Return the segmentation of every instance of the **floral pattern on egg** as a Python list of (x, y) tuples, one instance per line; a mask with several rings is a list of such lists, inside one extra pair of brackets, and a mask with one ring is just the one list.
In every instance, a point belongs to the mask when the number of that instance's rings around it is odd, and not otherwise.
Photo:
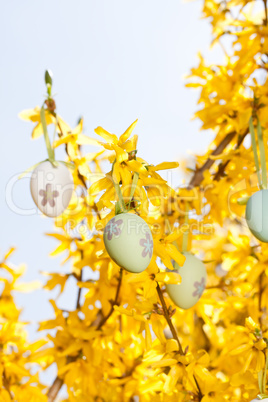
[(194, 287), (197, 289), (192, 293), (193, 297), (199, 296), (198, 297), (199, 299), (202, 295), (204, 291), (206, 285), (205, 284), (205, 279), (203, 276), (200, 282), (197, 282), (199, 281), (194, 282)]
[(107, 233), (107, 237), (109, 241), (112, 240), (113, 236), (117, 236), (117, 237), (121, 234), (122, 228), (121, 230), (120, 225), (122, 225), (123, 221), (122, 219), (115, 221), (115, 218), (112, 218), (108, 223), (105, 228), (105, 233)]
[(55, 206), (55, 202), (54, 198), (55, 198), (59, 196), (59, 192), (55, 190), (53, 192), (52, 189), (52, 185), (50, 184), (46, 184), (46, 188), (45, 190), (43, 189), (39, 190), (39, 195), (43, 198), (40, 205), (45, 206), (48, 202), (52, 208), (53, 207)]
[(143, 256), (145, 258), (147, 255), (148, 254), (150, 258), (152, 257), (153, 249), (153, 239), (152, 241), (151, 236), (148, 231), (146, 234), (146, 238), (141, 239), (139, 243), (143, 248), (142, 254), (142, 258)]

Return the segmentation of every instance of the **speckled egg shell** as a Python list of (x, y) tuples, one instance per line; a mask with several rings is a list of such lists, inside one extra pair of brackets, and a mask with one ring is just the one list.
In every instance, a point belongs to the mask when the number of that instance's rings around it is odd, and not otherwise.
[(112, 260), (121, 267), (132, 273), (138, 273), (144, 271), (148, 266), (151, 260), (153, 252), (153, 241), (150, 229), (146, 222), (140, 216), (130, 213), (123, 213), (117, 215), (109, 221), (105, 227), (103, 236), (106, 249)]
[(177, 285), (178, 284), (166, 284), (167, 293), (168, 293), (172, 301), (179, 307), (183, 309), (187, 309), (191, 307), (197, 303), (201, 296), (205, 288), (206, 284), (207, 275), (205, 265), (196, 257), (192, 253), (185, 252), (186, 259), (184, 265), (180, 268), (176, 262), (173, 268), (178, 269), (178, 271), (181, 276), (181, 283)]
[(246, 218), (247, 224), (250, 230), (256, 238), (263, 242), (268, 242), (268, 190), (260, 190), (252, 195), (249, 199), (246, 206)]
[(30, 187), (32, 197), (36, 205), (43, 214), (50, 217), (55, 217), (61, 215), (68, 206), (71, 199), (74, 188), (73, 178), (68, 168), (60, 162), (56, 168), (48, 161), (43, 162), (35, 168), (31, 176)]

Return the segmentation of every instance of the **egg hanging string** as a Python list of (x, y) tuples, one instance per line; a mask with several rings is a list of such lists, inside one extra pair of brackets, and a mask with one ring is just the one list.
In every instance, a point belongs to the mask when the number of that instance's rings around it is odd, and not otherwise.
[(115, 207), (115, 215), (117, 215), (121, 213), (126, 213), (127, 211), (123, 196), (121, 190), (120, 186), (114, 174), (114, 168), (116, 161), (116, 159), (115, 159), (112, 165), (112, 169), (111, 174), (113, 184), (118, 198), (118, 200)]
[(260, 392), (260, 394), (258, 394), (258, 399), (260, 399), (260, 400), (268, 398), (268, 396), (266, 393), (265, 395), (266, 389), (266, 377), (268, 366), (268, 350), (266, 347), (266, 354), (265, 365), (264, 369), (260, 370), (258, 373), (258, 384)]
[(51, 95), (52, 85), (52, 77), (50, 72), (46, 71), (45, 74), (45, 82), (47, 89), (47, 98), (43, 104), (40, 110), (40, 119), (42, 126), (45, 141), (48, 157), (49, 158), (37, 163), (24, 171), (23, 173), (19, 175), (18, 179), (20, 179), (35, 169), (37, 166), (46, 161), (48, 161), (55, 167), (57, 167), (59, 162), (71, 169), (75, 169), (74, 164), (70, 162), (60, 161), (55, 161), (55, 153), (54, 149), (51, 145), (47, 128), (46, 119), (46, 113), (50, 113), (55, 117), (56, 121), (54, 136), (55, 136), (57, 126), (58, 122), (57, 114), (49, 109), (45, 109), (44, 106), (46, 104), (48, 105), (51, 101), (55, 106), (55, 103)]
[[(267, 183), (266, 162), (265, 151), (261, 126), (258, 116), (256, 116), (257, 120), (257, 136), (260, 158), (260, 164), (259, 164), (258, 152), (256, 139), (255, 135), (255, 131), (253, 123), (253, 116), (251, 116), (249, 122), (249, 129), (251, 136), (251, 140), (254, 157), (254, 161), (255, 163), (259, 186), (262, 189), (267, 189)], [(260, 175), (260, 166), (261, 163), (261, 171), (262, 175)]]
[(185, 209), (185, 214), (184, 225), (186, 225), (186, 228), (184, 234), (183, 232), (182, 247), (182, 252), (186, 252), (188, 247), (189, 229), (189, 204), (190, 203), (186, 202)]
[(47, 150), (48, 155), (48, 159), (55, 168), (56, 166), (57, 168), (58, 164), (55, 160), (55, 154), (54, 150), (51, 145), (49, 137), (46, 123), (44, 106), (42, 106), (41, 109), (40, 113), (40, 117), (44, 135), (45, 142)]
[(128, 208), (128, 212), (130, 210), (132, 199), (134, 195), (138, 182), (139, 177), (139, 173), (135, 172), (134, 172), (132, 184), (130, 192)]

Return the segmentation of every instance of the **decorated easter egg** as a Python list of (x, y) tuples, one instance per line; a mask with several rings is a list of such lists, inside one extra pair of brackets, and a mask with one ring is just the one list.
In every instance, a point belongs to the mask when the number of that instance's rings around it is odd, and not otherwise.
[(263, 242), (268, 242), (268, 190), (260, 190), (253, 194), (249, 199), (246, 206), (246, 218), (247, 224), (250, 230), (256, 238)]
[(112, 260), (121, 267), (132, 273), (139, 273), (145, 270), (148, 266), (151, 260), (153, 252), (153, 241), (150, 229), (146, 222), (140, 217), (138, 215), (130, 213), (123, 213), (117, 215), (109, 221), (105, 227), (103, 236), (106, 249)]
[(166, 284), (167, 293), (168, 293), (172, 301), (179, 307), (183, 309), (187, 309), (191, 307), (197, 303), (201, 296), (205, 288), (207, 275), (205, 265), (196, 257), (192, 254), (188, 252), (184, 252), (186, 259), (183, 266), (179, 267), (177, 263), (174, 264), (174, 268), (178, 270), (178, 271), (181, 276), (181, 284)]
[(72, 196), (74, 185), (72, 176), (68, 168), (63, 164), (59, 162), (57, 167), (55, 167), (48, 161), (44, 161), (35, 168), (32, 174), (30, 182), (30, 188), (32, 197), (36, 205), (42, 213), (50, 217), (55, 217), (60, 215), (68, 206)]

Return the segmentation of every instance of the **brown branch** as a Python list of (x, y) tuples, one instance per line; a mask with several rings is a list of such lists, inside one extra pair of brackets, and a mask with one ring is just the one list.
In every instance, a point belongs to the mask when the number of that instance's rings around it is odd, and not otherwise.
[[(183, 350), (176, 331), (168, 312), (167, 306), (164, 299), (161, 289), (157, 281), (157, 290), (160, 301), (163, 309), (164, 315), (165, 318), (172, 334), (174, 339), (178, 342), (179, 349), (179, 353), (182, 355), (185, 355), (185, 352)], [(194, 374), (193, 373), (193, 377), (197, 387), (198, 391), (198, 395), (199, 401), (201, 401), (203, 397), (200, 387)]]
[[(213, 165), (215, 161), (212, 159), (208, 158), (201, 168), (198, 168), (195, 172), (195, 173), (190, 182), (188, 187), (191, 188), (195, 187), (200, 185), (204, 177), (203, 178), (203, 173), (207, 170)], [(226, 135), (226, 136), (211, 154), (212, 156), (218, 155), (223, 152), (223, 151), (229, 144), (235, 136), (237, 131), (233, 131)]]
[(182, 356), (183, 355), (185, 354), (183, 350), (180, 342), (176, 331), (174, 327), (167, 308), (162, 292), (158, 283), (157, 284), (157, 290), (160, 301), (163, 309), (164, 315), (173, 337), (177, 342), (179, 347), (179, 352)]
[(62, 386), (64, 381), (60, 378), (57, 376), (54, 381), (49, 390), (47, 394), (48, 398), (48, 402), (53, 402), (57, 396)]
[[(230, 159), (224, 163), (220, 164), (219, 168), (216, 174), (215, 175), (213, 180), (219, 181), (220, 179), (224, 174), (225, 169), (230, 162), (232, 160)], [(243, 142), (243, 141), (245, 137), (248, 133), (248, 130), (246, 130), (243, 134), (239, 135), (236, 147), (235, 146), (235, 150), (237, 150)]]
[[(80, 307), (80, 301), (82, 289), (81, 285), (78, 290), (77, 299), (76, 305), (76, 309), (79, 309)], [(81, 267), (81, 271), (79, 277), (79, 281), (82, 281), (82, 278), (83, 272)], [(83, 250), (81, 250), (81, 258), (83, 258)]]
[(262, 317), (262, 296), (264, 288), (263, 286), (264, 272), (262, 272), (259, 277), (259, 286), (258, 303), (258, 309), (260, 314), (259, 319), (259, 323), (261, 331), (263, 326)]
[(3, 385), (5, 389), (8, 393), (11, 400), (14, 400), (12, 393), (10, 389), (10, 386), (8, 378), (7, 379), (5, 368), (3, 371)]
[(194, 380), (198, 390), (198, 393), (199, 401), (201, 401), (203, 397), (203, 394), (196, 378), (194, 374), (193, 376)]

